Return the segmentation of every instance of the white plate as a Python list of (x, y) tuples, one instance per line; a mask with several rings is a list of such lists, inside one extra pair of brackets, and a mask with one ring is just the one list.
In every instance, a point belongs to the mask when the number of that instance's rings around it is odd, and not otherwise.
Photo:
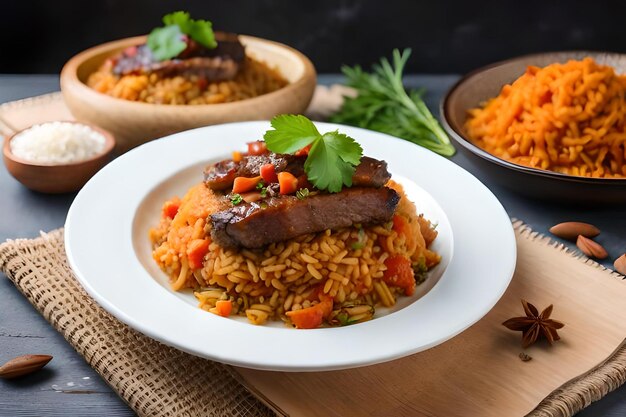
[(245, 143), (259, 139), (270, 126), (268, 122), (249, 122), (214, 126), (187, 131), (148, 143), (114, 160), (89, 181), (76, 197), (69, 211), (65, 226), (65, 242), (69, 263), (87, 292), (105, 309), (126, 324), (155, 339), (195, 355), (239, 366), (268, 370), (305, 371), (340, 369), (379, 363), (412, 354), (440, 344), (464, 330), (484, 316), (495, 304), (507, 288), (515, 268), (516, 252), (514, 234), (508, 216), (494, 195), (472, 175), (444, 158), (410, 143), (386, 135), (352, 127), (316, 123), (321, 132), (338, 129), (358, 140), (366, 155), (386, 160), (395, 179), (400, 181), (421, 212), (438, 224), (439, 235), (434, 247), (443, 257), (442, 263), (431, 272), (427, 281), (415, 296), (401, 300), (393, 311), (377, 311), (375, 320), (347, 327), (300, 330), (291, 329), (282, 325), (254, 326), (243, 320), (220, 317), (198, 309), (192, 293), (177, 293), (169, 289), (167, 278), (152, 261), (147, 229), (158, 223), (160, 208), (165, 200), (174, 195), (182, 196), (188, 188), (202, 180), (202, 168), (209, 163), (230, 157), (232, 150), (245, 149)]

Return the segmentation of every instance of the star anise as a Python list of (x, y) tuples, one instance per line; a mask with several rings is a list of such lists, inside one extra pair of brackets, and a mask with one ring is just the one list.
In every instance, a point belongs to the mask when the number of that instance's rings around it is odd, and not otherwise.
[(518, 331), (522, 331), (522, 346), (525, 348), (536, 342), (538, 338), (542, 335), (546, 338), (551, 345), (560, 338), (556, 330), (564, 327), (564, 323), (549, 318), (553, 309), (553, 305), (550, 305), (539, 314), (538, 309), (533, 305), (522, 299), (521, 301), (526, 315), (525, 317), (515, 317), (505, 321), (502, 324), (511, 330)]

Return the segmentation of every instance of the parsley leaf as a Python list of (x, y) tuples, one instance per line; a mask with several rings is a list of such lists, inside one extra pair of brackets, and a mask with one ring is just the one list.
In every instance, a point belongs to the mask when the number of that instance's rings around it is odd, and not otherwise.
[(187, 35), (200, 44), (210, 49), (216, 48), (217, 44), (212, 27), (212, 22), (205, 20), (197, 20), (191, 19), (189, 12), (178, 11), (165, 15), (163, 18), (164, 27), (154, 28), (148, 37), (148, 46), (157, 60), (161, 61), (173, 58), (186, 49), (187, 45), (184, 39), (183, 35)]
[(204, 46), (210, 49), (213, 49), (217, 47), (217, 42), (214, 33), (212, 29), (212, 22), (205, 20), (193, 20), (192, 18), (188, 32), (183, 31), (186, 33), (194, 40)]
[(309, 155), (304, 166), (308, 179), (319, 188), (327, 190), (330, 192), (340, 192), (344, 184), (349, 187), (352, 185), (352, 177), (359, 162), (362, 154), (362, 149), (354, 140), (345, 135), (340, 134), (336, 131), (324, 134), (320, 140), (315, 141), (309, 152)]
[(271, 123), (274, 130), (270, 130), (265, 133), (264, 138), (268, 149), (273, 152), (280, 153), (292, 154), (311, 144), (304, 168), (309, 181), (319, 189), (328, 191), (332, 193), (341, 191), (343, 185), (350, 187), (352, 183), (352, 177), (362, 157), (362, 148), (356, 141), (348, 136), (337, 131), (320, 134), (314, 124), (305, 116), (297, 115), (279, 115), (272, 119)]
[(176, 56), (186, 49), (187, 45), (183, 39), (183, 34), (178, 26), (165, 26), (167, 27), (156, 28), (152, 30), (147, 40), (147, 44), (153, 55), (157, 60), (161, 61), (169, 59)]
[(299, 200), (303, 200), (308, 197), (310, 193), (308, 188), (301, 188), (296, 192), (296, 196)]
[(239, 194), (235, 193), (231, 195), (230, 200), (233, 205), (237, 205), (241, 203), (243, 201), (243, 197)]
[(309, 119), (304, 116), (300, 115), (283, 114), (275, 117), (271, 120), (271, 124), (274, 129), (266, 132), (264, 136), (268, 149), (276, 153), (292, 154), (305, 147), (321, 137), (321, 135), (315, 126)]

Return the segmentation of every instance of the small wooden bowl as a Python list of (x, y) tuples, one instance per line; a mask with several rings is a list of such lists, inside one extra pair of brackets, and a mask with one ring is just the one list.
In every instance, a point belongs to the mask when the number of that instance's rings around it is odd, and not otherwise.
[(253, 120), (267, 120), (278, 114), (287, 113), (297, 114), (304, 112), (311, 100), (316, 84), (316, 72), (310, 60), (299, 51), (282, 44), (254, 37), (240, 35), (240, 39), (246, 50), (246, 54), (279, 70), (290, 84), (276, 91), (249, 99), (227, 103), (199, 105), (163, 105), (132, 101), (116, 98), (98, 92), (85, 85), (89, 75), (97, 70), (107, 58), (111, 57), (128, 47), (145, 43), (146, 36), (128, 38), (100, 45), (82, 52), (68, 61), (61, 72), (61, 88), (65, 101), (75, 118), (107, 129), (115, 135), (117, 142), (117, 151), (122, 152), (153, 139), (181, 131), (203, 126), (231, 122)]
[(99, 154), (89, 159), (70, 164), (46, 164), (27, 161), (18, 157), (11, 152), (10, 142), (14, 137), (28, 128), (13, 134), (5, 139), (3, 149), (3, 157), (5, 165), (11, 175), (29, 189), (43, 193), (56, 194), (77, 191), (98, 171), (109, 161), (116, 142), (112, 134), (100, 128), (85, 123), (69, 122), (83, 124), (103, 135), (105, 139), (105, 146)]

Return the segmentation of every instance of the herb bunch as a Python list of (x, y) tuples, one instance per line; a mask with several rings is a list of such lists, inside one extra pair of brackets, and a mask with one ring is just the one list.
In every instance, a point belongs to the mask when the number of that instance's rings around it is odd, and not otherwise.
[(422, 91), (406, 91), (402, 82), (403, 71), (406, 63), (410, 56), (412, 50), (406, 49), (401, 53), (397, 49), (393, 51), (393, 65), (386, 58), (382, 58), (379, 64), (373, 66), (371, 73), (364, 72), (360, 66), (351, 67), (345, 66), (341, 69), (347, 78), (347, 85), (356, 89), (358, 95), (354, 97), (346, 97), (343, 105), (339, 112), (331, 117), (332, 122), (352, 125), (386, 133), (409, 141), (445, 156), (452, 156), (456, 151), (437, 120), (431, 113), (422, 99)]

